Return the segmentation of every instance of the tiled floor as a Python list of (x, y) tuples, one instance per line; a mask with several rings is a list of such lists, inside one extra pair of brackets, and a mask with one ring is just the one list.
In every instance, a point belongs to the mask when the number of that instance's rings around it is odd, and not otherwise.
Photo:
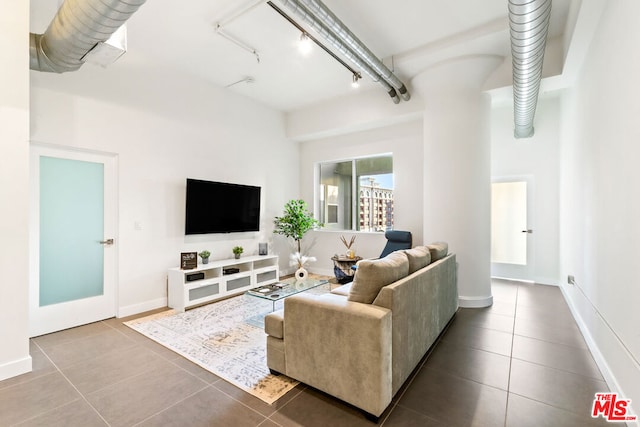
[[(372, 426), (360, 412), (311, 388), (300, 385), (273, 405), (269, 406), (123, 325), (123, 318), (105, 321), (32, 339), (33, 372), (0, 382), (0, 426), (237, 426)], [(595, 393), (608, 390), (558, 288), (501, 281), (493, 281), (494, 306), (486, 309), (461, 309), (435, 349), (407, 383), (379, 422), (385, 426), (575, 426), (606, 425), (602, 419), (592, 420), (590, 410)]]

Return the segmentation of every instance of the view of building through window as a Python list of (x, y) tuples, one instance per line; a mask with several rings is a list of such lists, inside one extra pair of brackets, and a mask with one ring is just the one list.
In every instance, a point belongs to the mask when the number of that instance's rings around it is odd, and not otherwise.
[(352, 230), (382, 232), (393, 228), (394, 223), (393, 216), (394, 211), (393, 188), (393, 162), (391, 154), (324, 163), (318, 164), (318, 205), (319, 209), (318, 218), (328, 230)]
[(394, 202), (393, 197), (392, 174), (387, 174), (383, 175), (372, 175), (359, 177), (359, 225), (358, 230), (365, 231), (385, 231), (393, 228), (393, 214)]

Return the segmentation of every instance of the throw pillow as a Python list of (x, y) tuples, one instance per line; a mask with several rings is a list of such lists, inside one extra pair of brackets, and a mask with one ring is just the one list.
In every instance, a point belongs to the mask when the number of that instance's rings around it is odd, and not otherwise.
[(435, 242), (426, 246), (430, 249), (429, 250), (431, 255), (431, 262), (434, 262), (445, 257), (448, 253), (448, 243), (444, 242)]
[(409, 264), (409, 269), (408, 274), (412, 274), (416, 271), (421, 269), (428, 265), (431, 261), (431, 256), (429, 248), (422, 246), (418, 246), (404, 251), (407, 256)]
[(383, 258), (370, 260), (362, 260), (358, 262), (358, 267), (356, 271), (349, 295), (347, 300), (370, 304), (374, 301), (381, 288), (402, 278), (408, 275), (409, 267), (409, 262), (406, 254), (402, 251), (395, 251)]

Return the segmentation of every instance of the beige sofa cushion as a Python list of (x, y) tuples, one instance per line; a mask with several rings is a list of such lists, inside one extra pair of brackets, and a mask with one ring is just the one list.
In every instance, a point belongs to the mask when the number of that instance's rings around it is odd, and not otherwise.
[(348, 298), (349, 301), (371, 304), (378, 294), (381, 288), (402, 278), (408, 275), (409, 267), (409, 262), (406, 254), (402, 251), (395, 251), (383, 258), (370, 260), (362, 260), (358, 262), (358, 265)]
[(408, 274), (411, 274), (418, 270), (427, 266), (431, 261), (431, 256), (429, 248), (422, 246), (418, 246), (411, 249), (405, 250), (409, 263), (409, 269)]
[(284, 337), (284, 312), (282, 308), (280, 310), (272, 312), (265, 316), (264, 320), (265, 324), (265, 332), (269, 335), (276, 338), (283, 339)]
[(434, 262), (445, 257), (448, 253), (448, 243), (444, 242), (435, 242), (428, 245), (427, 246), (429, 249), (431, 256), (431, 262)]
[(347, 296), (348, 298), (352, 285), (353, 282), (351, 282), (331, 290), (331, 293), (334, 294), (338, 295)]

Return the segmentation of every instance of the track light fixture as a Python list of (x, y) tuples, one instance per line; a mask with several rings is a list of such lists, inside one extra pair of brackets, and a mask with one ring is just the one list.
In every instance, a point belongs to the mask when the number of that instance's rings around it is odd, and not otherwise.
[(311, 40), (306, 32), (302, 32), (300, 37), (299, 44), (299, 48), (300, 52), (304, 55), (308, 55), (310, 52), (312, 48), (312, 40)]
[(339, 57), (318, 40), (317, 38), (310, 34), (299, 24), (271, 1), (267, 1), (267, 4), (301, 32), (300, 41), (300, 49), (303, 54), (302, 48), (303, 42), (309, 44), (309, 50), (312, 48), (311, 43), (314, 43), (332, 57), (355, 76), (354, 78), (355, 84), (361, 78), (361, 74)]
[(353, 73), (352, 80), (352, 88), (356, 89), (359, 88), (359, 80), (361, 77), (362, 76), (358, 73)]

